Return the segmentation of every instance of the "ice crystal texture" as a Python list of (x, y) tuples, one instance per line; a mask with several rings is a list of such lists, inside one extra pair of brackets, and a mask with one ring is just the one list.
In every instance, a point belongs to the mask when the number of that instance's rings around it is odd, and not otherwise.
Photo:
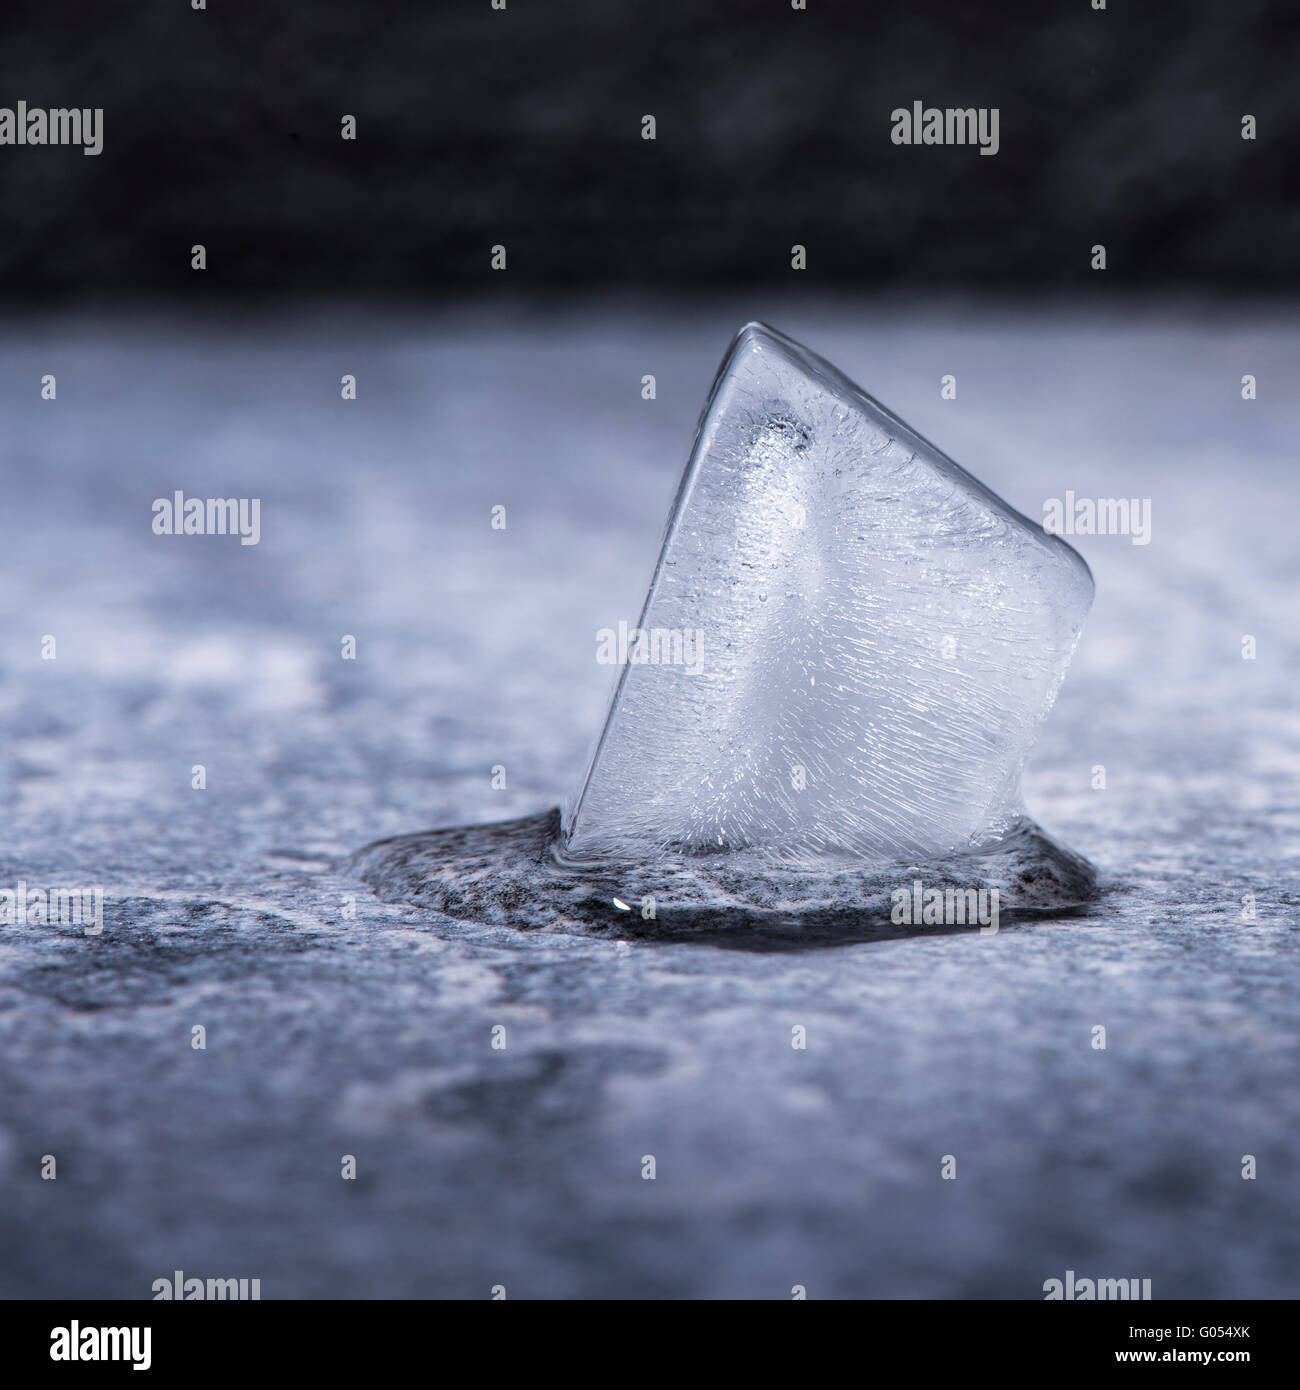
[(1075, 551), (1009, 506), (816, 355), (765, 325), (750, 324), (737, 335), (719, 372), (682, 480), (640, 622), (627, 636), (627, 659), (582, 788), (564, 816), (563, 853), (573, 859), (730, 851), (789, 861), (912, 861), (995, 842), (1020, 816), (1020, 772), (1062, 679), (1093, 597), (1091, 573)]

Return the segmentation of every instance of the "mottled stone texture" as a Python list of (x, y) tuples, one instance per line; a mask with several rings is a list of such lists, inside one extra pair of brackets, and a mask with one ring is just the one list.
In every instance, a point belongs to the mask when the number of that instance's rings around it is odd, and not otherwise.
[[(1297, 889), (1297, 583), (1293, 320), (1225, 310), (996, 314), (988, 304), (896, 305), (835, 302), (771, 302), (440, 317), (323, 315), (228, 322), (61, 318), (10, 326), (0, 343), (7, 531), (0, 603), (1, 883), (103, 884), (108, 900), (102, 937), (38, 927), (0, 929), (0, 1291), (144, 1298), (170, 1274), (261, 1277), (263, 1296), (541, 1296), (754, 1296), (1039, 1296), (1048, 1277), (1151, 1277), (1155, 1297), (1300, 1294)], [(822, 351), (1031, 518), (1063, 493), (1153, 498), (1152, 544), (1079, 537), (1098, 586), (1088, 628), (1024, 777), (1028, 812), (1099, 867), (1104, 895), (1084, 911), (978, 932), (873, 933), (530, 931), (382, 901), (338, 867), (374, 839), (544, 813), (566, 796), (608, 702), (610, 670), (594, 662), (594, 632), (637, 610), (709, 374), (736, 324), (760, 315)], [(150, 502), (174, 491), (263, 498), (261, 543), (151, 535)], [(358, 401), (338, 400), (342, 370), (358, 374)], [(41, 402), (34, 383), (56, 371), (58, 402)], [(958, 376), (959, 400), (939, 401), (942, 374)], [(1244, 372), (1258, 375), (1260, 399), (1240, 399)]]

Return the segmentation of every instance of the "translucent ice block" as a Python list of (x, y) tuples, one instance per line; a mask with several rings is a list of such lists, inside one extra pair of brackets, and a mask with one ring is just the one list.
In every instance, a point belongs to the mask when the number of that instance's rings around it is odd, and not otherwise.
[(562, 853), (571, 860), (719, 851), (796, 862), (916, 860), (995, 842), (1020, 815), (1019, 778), (1037, 730), (1052, 705), (1092, 600), (1093, 581), (1080, 555), (1013, 509), (816, 355), (767, 326), (751, 323), (736, 337), (719, 372), (682, 480), (640, 622), (610, 651), (623, 665), (605, 725), (579, 793), (564, 812)]

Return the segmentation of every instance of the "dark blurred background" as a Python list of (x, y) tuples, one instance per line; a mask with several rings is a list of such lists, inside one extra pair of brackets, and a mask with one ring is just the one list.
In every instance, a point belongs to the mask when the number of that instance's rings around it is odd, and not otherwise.
[[(1103, 12), (1080, 0), (1028, 5), (812, 0), (799, 12), (786, 0), (669, 4), (648, 0), (510, 0), (504, 12), (481, 0), (421, 5), (213, 0), (199, 13), (185, 0), (6, 2), (0, 26), (0, 105), (104, 107), (105, 150), (93, 159), (74, 149), (0, 148), (0, 292), (15, 295), (158, 292), (193, 297), (231, 292), (422, 292), (555, 286), (695, 286), (791, 282), (790, 245), (809, 248), (801, 286), (1098, 286), (1088, 260), (1094, 242), (1108, 246), (1107, 281), (1148, 286), (1296, 286), (1296, 53), (1290, 7), (1261, 0), (1206, 0), (1166, 6), (1112, 0)], [(990, 159), (972, 148), (893, 146), (888, 113), (919, 99), (931, 106), (999, 106), (1002, 150)], [(489, 273), (489, 247), (508, 246), (509, 275)], [(208, 247), (206, 274), (190, 271), (191, 244)], [(357, 117), (357, 140), (340, 139), (342, 115)], [(1242, 115), (1257, 117), (1257, 140), (1241, 139)], [(640, 138), (644, 114), (656, 116), (657, 140)]]

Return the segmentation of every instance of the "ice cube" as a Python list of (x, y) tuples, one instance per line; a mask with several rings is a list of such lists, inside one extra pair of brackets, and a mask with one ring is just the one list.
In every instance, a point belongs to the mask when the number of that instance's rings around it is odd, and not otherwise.
[(791, 862), (911, 861), (993, 843), (1018, 821), (1020, 771), (1056, 694), (1093, 597), (1092, 576), (1075, 550), (1014, 510), (815, 354), (767, 326), (751, 322), (735, 339), (719, 371), (681, 483), (639, 625), (618, 635), (616, 661), (625, 658), (607, 719), (579, 793), (565, 810), (561, 854), (570, 861), (716, 852)]

